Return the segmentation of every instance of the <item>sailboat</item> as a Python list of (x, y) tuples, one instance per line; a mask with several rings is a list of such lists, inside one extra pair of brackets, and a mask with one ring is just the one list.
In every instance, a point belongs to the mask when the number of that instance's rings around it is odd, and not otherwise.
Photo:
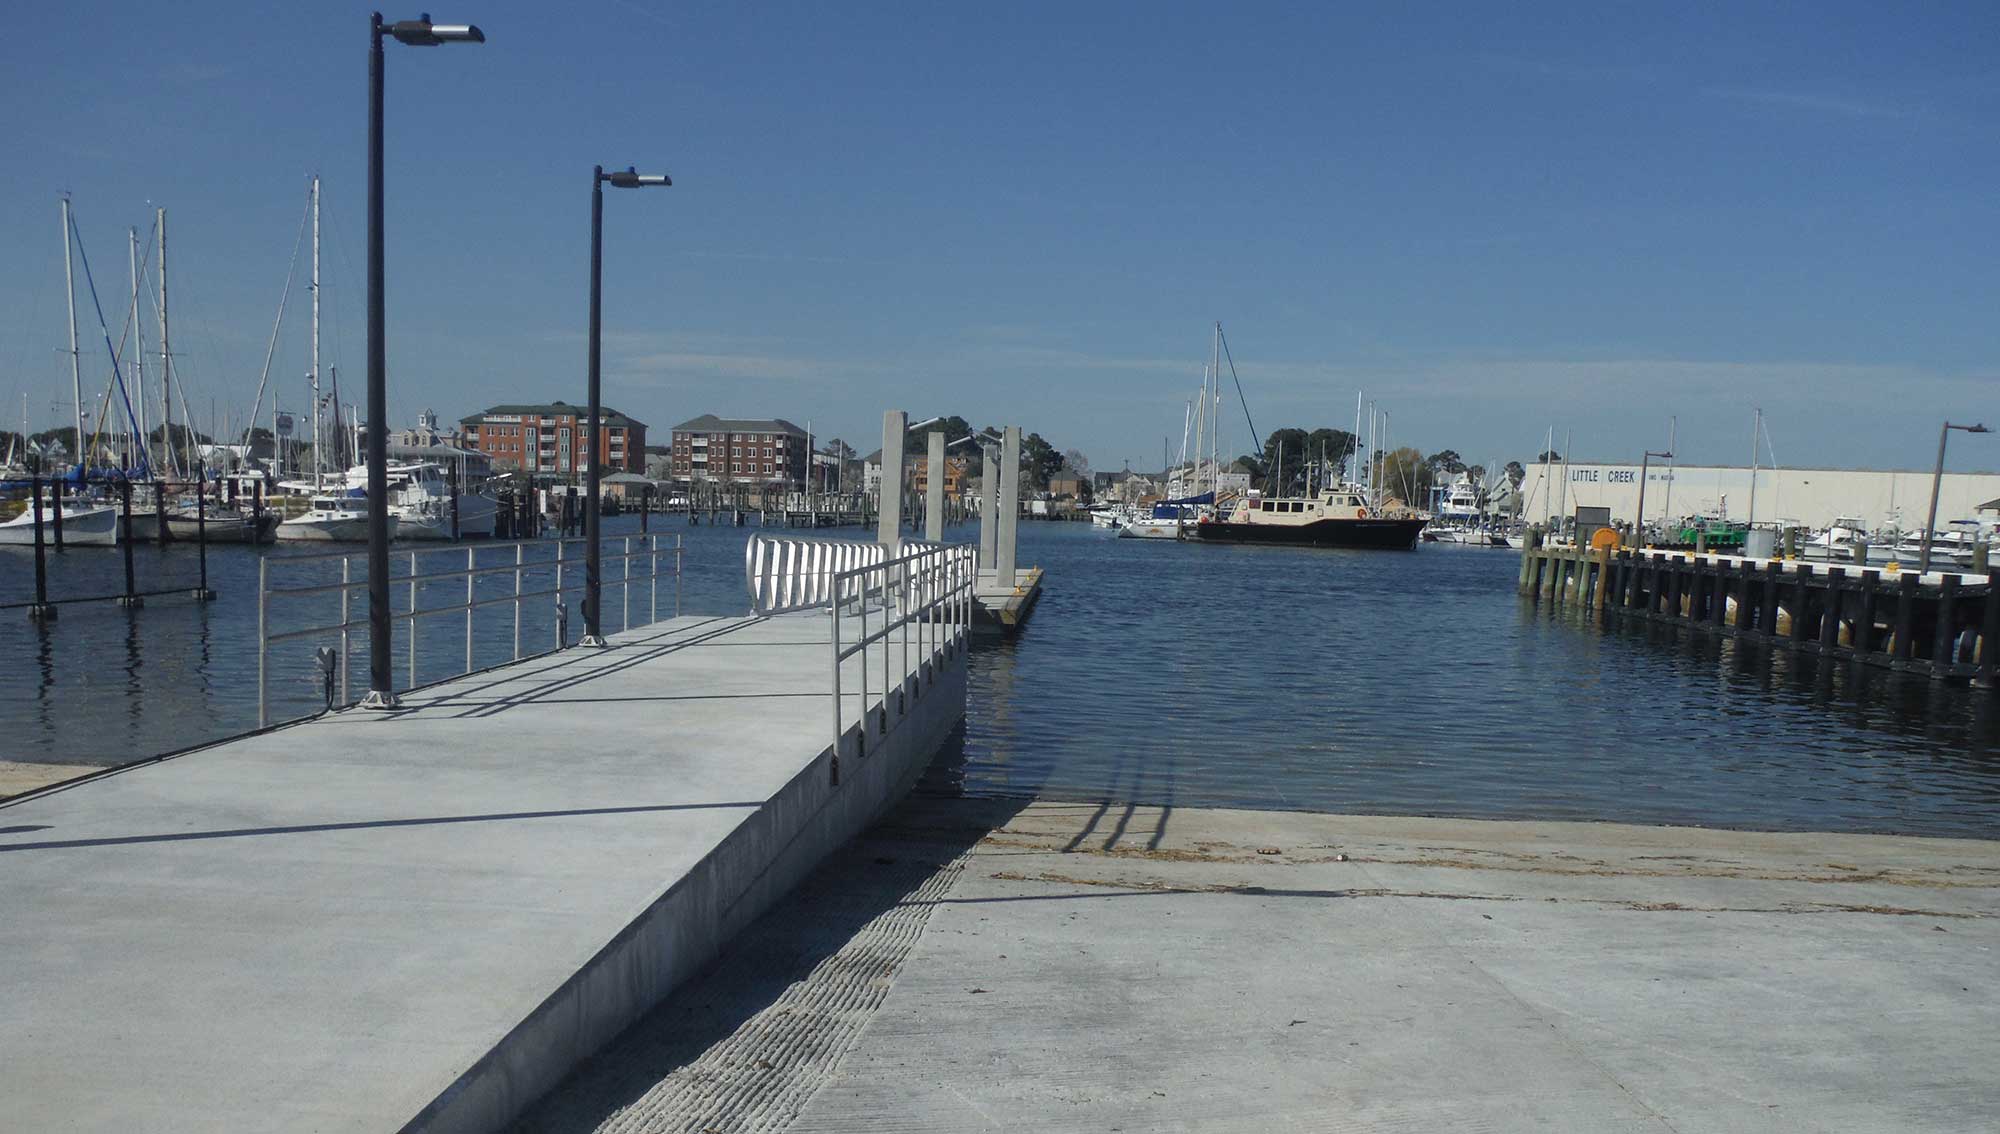
[[(322, 471), (321, 402), (319, 380), (319, 260), (320, 256), (319, 217), (320, 185), (316, 176), (311, 180), (312, 252), (310, 290), (312, 298), (312, 315), (309, 380), (313, 407), (314, 469), (308, 508), (304, 513), (286, 519), (277, 526), (277, 539), (288, 541), (319, 541), (356, 542), (368, 540), (369, 504), (362, 489), (346, 487), (345, 478), (332, 484)], [(390, 537), (395, 538), (399, 518), (392, 514), (387, 517)]]

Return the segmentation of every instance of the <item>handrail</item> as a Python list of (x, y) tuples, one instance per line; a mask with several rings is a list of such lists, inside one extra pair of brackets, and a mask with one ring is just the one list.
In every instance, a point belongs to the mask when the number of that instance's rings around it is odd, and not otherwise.
[[(418, 620), (452, 614), (464, 614), (464, 666), (459, 675), (475, 672), (474, 612), (493, 605), (513, 604), (512, 662), (526, 657), (521, 646), (521, 613), (524, 600), (555, 597), (557, 641), (550, 652), (570, 647), (563, 595), (587, 591), (582, 571), (572, 571), (575, 582), (565, 582), (565, 568), (580, 568), (580, 559), (564, 557), (565, 548), (587, 545), (586, 538), (492, 542), (398, 549), (407, 555), (408, 570), (389, 581), (407, 587), (405, 609), (390, 611), (390, 620), (408, 623), (408, 688), (417, 687)], [(291, 556), (266, 556), (260, 561), (258, 603), (258, 727), (269, 726), (269, 647), (275, 643), (338, 633), (338, 699), (333, 694), (334, 673), (328, 673), (327, 707), (352, 704), (348, 679), (353, 630), (367, 625), (366, 613), (355, 619), (351, 592), (367, 586), (364, 551), (342, 551)], [(674, 579), (673, 614), (679, 613), (684, 543), (678, 534), (666, 545), (657, 534), (620, 537), (623, 551), (603, 553), (600, 562), (624, 564), (620, 577), (604, 580), (601, 592), (621, 588), (625, 629), (632, 627), (631, 586), (644, 581), (650, 610), (641, 624), (659, 620), (658, 580), (665, 575)], [(275, 631), (270, 616), (271, 600), (339, 595), (339, 621)], [(283, 587), (271, 586), (271, 571), (337, 562), (340, 568), (340, 582)], [(465, 581), (464, 601), (429, 607), (418, 606), (425, 584), (457, 580)], [(515, 578), (512, 594), (480, 598), (476, 590), (478, 578), (509, 573)], [(463, 567), (420, 571), (421, 558), (463, 553)], [(554, 587), (524, 591), (523, 574), (553, 568)], [(480, 565), (480, 555), (513, 549), (512, 562)], [(549, 549), (548, 558), (529, 558), (530, 550)], [(635, 561), (645, 563), (643, 574), (634, 570)], [(669, 560), (669, 569), (662, 570), (661, 559)]]
[[(892, 712), (899, 715), (908, 708), (902, 701), (892, 710), (889, 688), (914, 679), (921, 685), (926, 664), (933, 675), (945, 660), (960, 658), (968, 647), (976, 571), (976, 553), (970, 546), (905, 541), (896, 556), (829, 573), (824, 580), (825, 607), (830, 615), (833, 738), (831, 773), (836, 784), (847, 730), (843, 703), (842, 664), (852, 656), (861, 655), (857, 755), (866, 755), (870, 728), (867, 647), (880, 643), (882, 705), (876, 710), (875, 733), (878, 738), (888, 731)], [(843, 643), (843, 619), (850, 608), (858, 622), (858, 636), (850, 643)], [(894, 645), (900, 645), (902, 679), (892, 683), (890, 653)], [(870, 610), (877, 612), (878, 626), (870, 630)], [(913, 670), (910, 663), (913, 646), (919, 662)]]

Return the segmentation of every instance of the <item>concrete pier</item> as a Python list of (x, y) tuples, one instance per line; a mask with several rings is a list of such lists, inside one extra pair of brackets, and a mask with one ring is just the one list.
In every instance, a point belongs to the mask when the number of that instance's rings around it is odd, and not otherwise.
[[(833, 781), (830, 620), (823, 611), (764, 618), (682, 618), (612, 637), (606, 650), (572, 650), (407, 693), (401, 712), (348, 711), (0, 805), (0, 953), (9, 963), (0, 1009), (0, 1088), (8, 1129), (110, 1131), (486, 1131), (498, 1128), (713, 958), (721, 946), (901, 794), (964, 714), (964, 648), (877, 644), (842, 669), (851, 727)], [(859, 704), (862, 666), (870, 671), (870, 713)]]

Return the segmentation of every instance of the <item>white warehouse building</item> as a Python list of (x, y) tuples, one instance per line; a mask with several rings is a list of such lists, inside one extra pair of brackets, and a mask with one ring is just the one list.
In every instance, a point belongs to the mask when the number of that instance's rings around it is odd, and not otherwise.
[[(1892, 525), (1908, 531), (1922, 527), (1929, 506), (1931, 471), (1771, 468), (1756, 470), (1755, 515), (1751, 516), (1752, 474), (1748, 467), (1651, 465), (1646, 468), (1645, 507), (1649, 524), (1697, 515), (1768, 524), (1824, 527), (1840, 516), (1858, 519), (1870, 529)], [(1522, 490), (1522, 517), (1535, 523), (1557, 513), (1571, 516), (1577, 507), (1608, 507), (1614, 522), (1631, 520), (1639, 504), (1641, 465), (1624, 463), (1571, 462), (1529, 466)], [(2000, 501), (2000, 473), (1944, 473), (1940, 487), (1937, 520), (1941, 530), (1955, 520), (1975, 518), (1979, 506)]]

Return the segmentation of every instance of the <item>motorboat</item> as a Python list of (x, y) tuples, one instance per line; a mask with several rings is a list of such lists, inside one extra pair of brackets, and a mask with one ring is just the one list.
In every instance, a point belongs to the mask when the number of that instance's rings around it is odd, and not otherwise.
[[(312, 497), (307, 512), (284, 520), (276, 528), (277, 538), (282, 541), (316, 541), (363, 542), (368, 539), (369, 510), (367, 500), (362, 496), (322, 494)], [(393, 511), (386, 517), (390, 539), (396, 538), (399, 528), (399, 517)]]
[(1312, 496), (1265, 498), (1254, 491), (1223, 515), (1202, 518), (1192, 529), (1202, 542), (1288, 544), (1301, 546), (1409, 550), (1416, 546), (1429, 520), (1420, 514), (1379, 515), (1366, 506), (1364, 494), (1355, 487), (1327, 488)]

